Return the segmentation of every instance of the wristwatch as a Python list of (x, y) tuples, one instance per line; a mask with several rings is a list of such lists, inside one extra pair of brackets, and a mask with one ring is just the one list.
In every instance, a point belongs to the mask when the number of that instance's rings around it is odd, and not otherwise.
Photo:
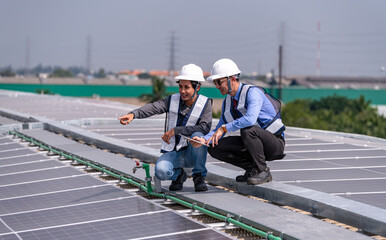
[(221, 127), (225, 134), (226, 133), (228, 132), (226, 128), (226, 125), (224, 123)]

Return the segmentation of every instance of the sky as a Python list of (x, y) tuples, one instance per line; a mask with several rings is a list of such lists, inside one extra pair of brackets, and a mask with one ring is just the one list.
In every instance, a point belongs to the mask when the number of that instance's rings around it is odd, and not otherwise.
[(279, 44), (283, 50), (283, 75), (332, 76), (359, 76), (386, 77), (386, 73), (381, 66), (386, 66), (386, 0), (291, 0), (241, 0), (237, 1), (231, 0), (97, 0), (0, 0), (0, 67), (10, 66), (14, 68), (34, 67), (38, 65), (67, 67), (72, 66), (90, 67), (96, 71), (101, 68), (116, 72), (123, 70), (143, 69), (147, 71), (169, 69), (171, 65), (178, 70), (185, 64), (194, 63), (198, 65), (205, 71), (210, 72), (214, 62), (222, 58), (229, 58), (235, 61), (242, 73), (248, 74), (255, 73), (264, 75), (273, 70), (277, 75), (279, 58)]

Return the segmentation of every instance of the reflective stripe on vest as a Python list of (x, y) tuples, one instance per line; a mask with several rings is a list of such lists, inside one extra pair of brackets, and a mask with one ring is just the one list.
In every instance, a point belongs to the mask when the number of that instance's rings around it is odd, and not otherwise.
[[(198, 97), (192, 108), (188, 114), (189, 118), (184, 126), (194, 126), (196, 125), (207, 102), (208, 98), (202, 95), (198, 95)], [(167, 127), (166, 132), (176, 127), (177, 125), (178, 114), (179, 106), (181, 99), (179, 93), (172, 95), (169, 107)], [(170, 143), (163, 142), (161, 148), (164, 152), (165, 151), (169, 152), (174, 150), (176, 142), (175, 135), (169, 141)], [(175, 147), (178, 152), (182, 147), (187, 146), (187, 140), (181, 138), (178, 145)]]
[[(241, 92), (240, 93), (238, 102), (237, 107), (236, 109), (244, 116), (246, 115), (247, 109), (245, 108), (247, 99), (247, 94), (249, 89), (255, 86), (244, 84), (242, 84)], [(232, 107), (232, 103), (231, 96), (228, 94), (225, 99), (225, 103), (223, 116), (226, 123), (227, 123), (231, 122), (235, 120), (232, 115), (231, 113)], [(284, 124), (282, 122), (280, 118), (276, 118), (276, 120), (271, 122), (269, 125), (264, 128), (266, 130), (274, 134), (278, 133), (280, 131), (284, 128)], [(257, 120), (257, 122), (255, 125), (260, 125)]]
[[(242, 87), (239, 98), (238, 104), (236, 109), (244, 116), (246, 114), (247, 110), (245, 107), (246, 99), (247, 92), (251, 86), (249, 85), (242, 85)], [(231, 96), (228, 94), (225, 100), (225, 106), (224, 117), (227, 123), (230, 122), (232, 122), (234, 119), (231, 113), (232, 107), (232, 103)]]

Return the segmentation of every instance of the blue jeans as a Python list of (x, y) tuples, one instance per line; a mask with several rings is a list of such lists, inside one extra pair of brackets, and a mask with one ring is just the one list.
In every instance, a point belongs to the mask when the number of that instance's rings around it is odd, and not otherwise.
[[(207, 157), (207, 146), (202, 146), (195, 149), (188, 141), (188, 146), (182, 150), (178, 151), (174, 151), (163, 153), (161, 157), (156, 161), (155, 170), (155, 174), (158, 179), (163, 180), (176, 180), (180, 174), (183, 168), (193, 168), (192, 171), (193, 175), (200, 174), (205, 178), (207, 174), (207, 170), (205, 166)], [(204, 136), (204, 134), (200, 132), (196, 132), (191, 135), (191, 137), (197, 136), (200, 137)]]

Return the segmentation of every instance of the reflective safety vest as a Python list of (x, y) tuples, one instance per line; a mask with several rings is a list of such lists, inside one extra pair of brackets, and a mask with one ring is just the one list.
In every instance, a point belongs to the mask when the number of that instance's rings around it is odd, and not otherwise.
[[(276, 114), (268, 123), (262, 123), (258, 117), (256, 124), (258, 124), (262, 128), (270, 132), (275, 135), (279, 135), (286, 129), (281, 119), (281, 104), (279, 100), (273, 96), (271, 94), (267, 93), (265, 89), (257, 86), (248, 85), (243, 83), (242, 86), (236, 110), (239, 113), (243, 116), (246, 115), (247, 111), (246, 105), (247, 101), (246, 102), (248, 92), (250, 88), (255, 87), (259, 88), (269, 100), (275, 110)], [(232, 113), (232, 100), (230, 95), (228, 94), (224, 101), (225, 103), (223, 114), (223, 118), (226, 123), (232, 122), (240, 116), (233, 117)]]
[[(199, 95), (196, 100), (189, 112), (185, 117), (188, 117), (187, 121), (183, 121), (182, 125), (178, 126), (195, 126), (197, 123), (208, 100), (207, 96)], [(179, 108), (181, 99), (179, 93), (171, 95), (171, 98), (167, 115), (166, 130), (167, 131), (171, 130), (177, 126)], [(184, 147), (188, 144), (186, 139), (181, 139), (176, 147), (176, 136), (173, 136), (169, 141), (170, 143), (168, 144), (165, 142), (162, 143), (161, 150), (168, 152), (173, 151), (175, 147), (177, 151)]]

